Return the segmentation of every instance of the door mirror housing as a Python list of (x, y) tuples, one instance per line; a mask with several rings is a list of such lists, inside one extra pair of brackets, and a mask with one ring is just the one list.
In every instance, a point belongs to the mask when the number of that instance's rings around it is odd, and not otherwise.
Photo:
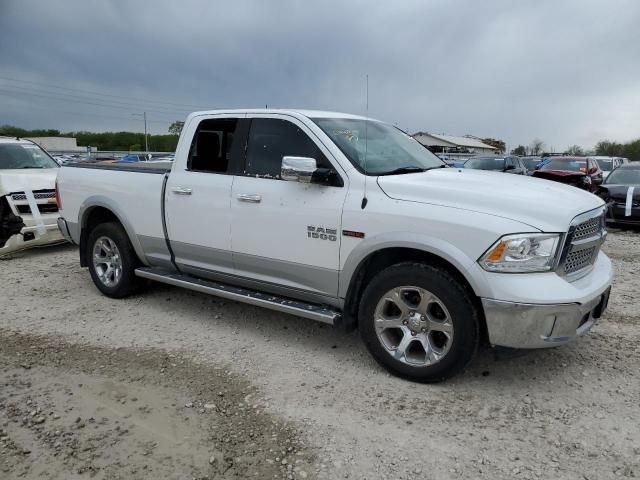
[(281, 173), (281, 178), (286, 181), (294, 181), (302, 183), (311, 183), (314, 172), (317, 170), (317, 163), (315, 159), (308, 157), (285, 156), (282, 158)]

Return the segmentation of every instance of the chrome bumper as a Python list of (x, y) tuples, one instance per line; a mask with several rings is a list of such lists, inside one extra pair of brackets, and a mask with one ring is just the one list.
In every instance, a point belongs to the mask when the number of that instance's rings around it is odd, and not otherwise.
[(580, 304), (557, 304), (549, 305), (514, 303), (483, 298), (482, 301), (491, 345), (515, 348), (543, 348), (556, 346), (566, 343), (590, 330), (597, 320), (603, 313), (607, 307), (611, 286), (587, 302)]

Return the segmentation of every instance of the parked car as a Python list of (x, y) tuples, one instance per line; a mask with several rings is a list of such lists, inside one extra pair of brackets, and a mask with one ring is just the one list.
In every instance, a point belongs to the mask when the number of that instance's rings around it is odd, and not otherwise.
[(464, 168), (465, 165), (468, 160), (469, 159), (463, 158), (462, 159), (458, 159), (454, 160), (451, 164), (452, 167), (459, 168)]
[(358, 328), (366, 346), (377, 361), (396, 375), (424, 382), (440, 381), (460, 371), (469, 363), (483, 336), (492, 344), (518, 348), (539, 348), (560, 345), (587, 332), (606, 307), (612, 279), (612, 264), (601, 248), (605, 238), (603, 201), (595, 195), (550, 182), (545, 185), (528, 177), (450, 168), (411, 137), (389, 124), (358, 116), (325, 112), (263, 109), (197, 112), (186, 118), (173, 164), (64, 165), (57, 179), (62, 209), (59, 224), (65, 236), (79, 245), (81, 266), (86, 266), (96, 287), (106, 296), (121, 298), (136, 292), (142, 279), (149, 279), (316, 320), (347, 329)]
[(527, 156), (523, 157), (520, 157), (520, 160), (524, 166), (527, 170), (527, 175), (533, 175), (533, 172), (539, 168), (543, 162), (543, 158), (539, 156)]
[(0, 256), (30, 247), (45, 245), (64, 241), (57, 225), (58, 211), (55, 194), (54, 185), (59, 166), (41, 147), (30, 141), (16, 138), (0, 137)]
[(603, 180), (603, 175), (602, 171), (595, 160), (585, 157), (557, 156), (545, 158), (541, 167), (533, 173), (534, 177), (547, 179), (571, 185), (594, 193)]
[(464, 163), (464, 169), (471, 169), (488, 170), (523, 175), (527, 175), (527, 169), (521, 161), (519, 157), (513, 156), (483, 156), (481, 157), (472, 157)]
[(603, 179), (606, 179), (609, 174), (615, 169), (624, 163), (622, 158), (617, 157), (599, 156), (592, 156), (590, 158), (596, 161), (601, 169), (603, 173)]
[(624, 164), (613, 170), (598, 190), (598, 194), (607, 204), (607, 210), (606, 221), (611, 223), (640, 225), (640, 162)]
[(148, 158), (147, 154), (133, 154), (129, 153), (120, 158), (117, 162), (118, 163), (127, 163), (140, 162), (148, 160)]

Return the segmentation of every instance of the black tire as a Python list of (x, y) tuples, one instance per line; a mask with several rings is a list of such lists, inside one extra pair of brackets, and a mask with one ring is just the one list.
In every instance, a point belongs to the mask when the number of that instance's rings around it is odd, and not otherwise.
[[(134, 271), (141, 264), (122, 225), (116, 222), (109, 222), (97, 225), (90, 231), (87, 239), (85, 257), (88, 262), (89, 272), (96, 287), (106, 296), (114, 298), (124, 298), (138, 291), (143, 282), (140, 278), (135, 276)], [(121, 264), (121, 273), (116, 281), (109, 285), (101, 279), (98, 271), (93, 259), (94, 255), (94, 249), (98, 241), (106, 238), (115, 244)]]
[[(475, 355), (480, 341), (480, 323), (478, 311), (474, 304), (472, 293), (453, 276), (447, 270), (420, 263), (400, 263), (387, 268), (376, 275), (365, 288), (359, 305), (358, 324), (361, 336), (367, 348), (377, 362), (394, 375), (414, 381), (425, 383), (439, 382), (451, 377), (463, 370)], [(429, 365), (414, 366), (407, 362), (394, 358), (377, 333), (374, 316), (378, 304), (386, 294), (394, 289), (408, 285), (418, 287), (432, 293), (446, 309), (447, 323), (453, 325), (452, 338), (440, 336), (449, 348), (440, 359)], [(405, 328), (399, 336), (407, 335)], [(443, 334), (432, 332), (423, 335)], [(403, 318), (400, 313), (397, 318)]]

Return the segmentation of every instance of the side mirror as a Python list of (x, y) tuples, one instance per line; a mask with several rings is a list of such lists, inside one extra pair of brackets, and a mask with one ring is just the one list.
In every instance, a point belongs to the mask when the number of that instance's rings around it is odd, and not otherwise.
[(284, 156), (282, 159), (281, 172), (281, 178), (286, 181), (295, 181), (303, 183), (311, 183), (312, 177), (317, 168), (317, 163), (315, 159), (307, 157)]

